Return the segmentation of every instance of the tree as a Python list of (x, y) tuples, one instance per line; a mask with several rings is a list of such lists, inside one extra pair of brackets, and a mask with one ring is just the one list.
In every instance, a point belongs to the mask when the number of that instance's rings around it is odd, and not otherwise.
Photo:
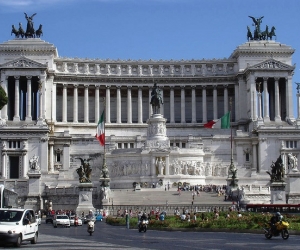
[(6, 94), (6, 93), (2, 87), (1, 85), (0, 87), (0, 110), (2, 110), (2, 109), (8, 102), (8, 98)]

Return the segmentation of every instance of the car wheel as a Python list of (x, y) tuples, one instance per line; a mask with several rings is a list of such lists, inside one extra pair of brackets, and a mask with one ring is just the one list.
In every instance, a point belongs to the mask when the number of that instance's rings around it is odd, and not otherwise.
[(17, 247), (20, 247), (22, 242), (22, 238), (21, 235), (19, 235), (14, 245)]
[(36, 232), (34, 236), (35, 237), (31, 240), (31, 244), (36, 244), (37, 242), (38, 236)]

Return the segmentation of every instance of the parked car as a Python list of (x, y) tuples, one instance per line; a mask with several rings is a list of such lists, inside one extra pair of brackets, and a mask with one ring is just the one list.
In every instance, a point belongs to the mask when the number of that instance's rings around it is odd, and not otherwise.
[(101, 214), (97, 214), (99, 215), (96, 215), (95, 219), (96, 217), (96, 221), (103, 221), (103, 215)]
[(54, 228), (57, 228), (57, 226), (68, 227), (70, 227), (70, 221), (68, 216), (66, 215), (55, 215), (53, 220), (53, 224)]
[(41, 217), (40, 219), (39, 215), (35, 215), (36, 219), (36, 220), (38, 223), (38, 225), (41, 225)]
[(21, 246), (22, 241), (30, 241), (32, 245), (37, 243), (38, 235), (38, 223), (36, 219), (34, 211), (31, 209), (24, 209), (2, 208), (0, 211), (0, 243), (13, 243), (17, 247)]
[(54, 215), (50, 214), (51, 215), (47, 215), (46, 220), (46, 225), (48, 223), (52, 223), (53, 225), (53, 221)]
[(77, 219), (75, 215), (71, 216), (70, 217), (70, 223), (71, 227), (73, 225), (75, 225), (75, 221), (77, 220), (77, 224), (78, 226), (82, 226), (83, 222), (82, 222), (81, 218), (77, 217)]

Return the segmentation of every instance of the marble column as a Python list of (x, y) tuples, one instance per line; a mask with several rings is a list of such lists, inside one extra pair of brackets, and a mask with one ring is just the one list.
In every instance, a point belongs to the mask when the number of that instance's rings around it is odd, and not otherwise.
[(202, 86), (202, 123), (207, 123), (207, 99), (206, 86), (204, 86), (206, 85)]
[(44, 120), (43, 104), (43, 95), (42, 88), (43, 90), (42, 82), (40, 82), (39, 87), (38, 93), (39, 95), (39, 113), (38, 124), (42, 124)]
[(153, 112), (152, 109), (152, 105), (150, 104), (151, 100), (151, 97), (152, 87), (149, 87), (149, 102), (148, 100), (149, 106), (149, 118), (150, 118)]
[[(240, 118), (240, 109), (239, 105), (240, 107), (239, 98), (239, 84), (235, 84), (234, 86), (235, 102), (235, 121), (238, 121)], [(239, 81), (240, 83), (240, 78)]]
[(170, 86), (170, 123), (175, 123), (175, 119), (174, 112), (175, 108), (174, 95), (174, 86)]
[(192, 123), (196, 123), (197, 122), (196, 113), (196, 87), (194, 84), (192, 87), (191, 85), (192, 91), (192, 101), (191, 106), (192, 104)]
[(281, 122), (280, 110), (280, 106), (279, 91), (279, 78), (275, 78), (274, 81), (275, 79), (275, 87), (274, 85), (275, 89), (275, 122)]
[(99, 85), (95, 85), (95, 123), (98, 123), (100, 114), (100, 97), (99, 90), (100, 86)]
[[(51, 105), (52, 103), (51, 112), (51, 119), (54, 123), (56, 120), (56, 106), (57, 108), (56, 102), (57, 86), (57, 84), (53, 82), (53, 85), (51, 91)], [(50, 76), (50, 80), (54, 81), (53, 80), (53, 76)]]
[(22, 155), (22, 167), (23, 169), (22, 174), (22, 178), (26, 178), (27, 177), (28, 169), (28, 163), (27, 163), (28, 161), (27, 152), (23, 152)]
[(121, 120), (121, 112), (122, 114), (121, 105), (121, 85), (117, 85), (116, 87), (117, 91), (117, 95), (116, 108), (116, 121), (119, 125), (122, 121)]
[[(7, 96), (8, 91), (7, 93), (8, 80), (8, 76), (7, 76), (3, 74), (1, 74), (1, 79), (0, 84), (5, 92)], [(2, 121), (2, 124), (5, 123), (8, 118), (7, 111), (7, 103), (2, 109), (1, 111), (0, 109), (0, 121), (1, 119), (1, 118), (6, 121)]]
[(258, 126), (263, 125), (264, 125), (264, 123), (262, 117), (262, 95), (259, 91), (257, 94), (258, 110), (258, 119), (257, 117), (258, 122), (257, 124)]
[(67, 85), (65, 84), (63, 84), (63, 101), (62, 105), (63, 103), (62, 108), (62, 122), (67, 122)]
[(19, 87), (19, 82), (20, 76), (15, 76), (15, 103), (14, 116), (13, 121), (20, 121), (20, 117), (19, 113), (20, 115), (19, 108), (20, 104)]
[(89, 85), (85, 84), (87, 85), (84, 85), (84, 123), (89, 123)]
[(168, 154), (165, 158), (166, 163), (165, 168), (165, 174), (167, 177), (170, 173), (169, 168), (169, 157)]
[(217, 96), (217, 87), (215, 84), (213, 87), (213, 120), (217, 120), (218, 118), (218, 112), (217, 107), (218, 103)]
[(225, 115), (228, 111), (228, 85), (224, 85), (224, 113)]
[(293, 121), (294, 120), (293, 107), (293, 98), (292, 81), (292, 75), (289, 75), (286, 79), (286, 98), (287, 114), (287, 118), (289, 118)]
[(154, 156), (152, 156), (151, 159), (151, 163), (150, 174), (151, 176), (155, 176), (156, 174), (156, 168), (155, 164), (156, 164), (155, 160), (156, 160)]
[[(7, 152), (2, 149), (2, 177), (3, 179), (7, 179)], [(5, 141), (4, 143), (6, 143)]]
[(300, 126), (300, 94), (298, 90), (297, 97), (297, 116), (296, 125), (299, 126)]
[(78, 123), (78, 85), (76, 84), (74, 84), (73, 89), (73, 123)]
[(266, 122), (270, 121), (269, 112), (269, 95), (267, 86), (268, 84), (267, 85), (268, 78), (263, 78), (264, 81), (263, 82), (264, 99), (264, 122)]
[(32, 112), (32, 87), (31, 89), (32, 84), (31, 79), (32, 81), (32, 76), (26, 76), (27, 80), (27, 103), (26, 116), (25, 121), (32, 121), (32, 114), (31, 116)]
[(142, 88), (140, 85), (138, 88), (138, 122), (139, 124), (143, 123), (143, 110), (142, 95)]
[(51, 174), (54, 170), (54, 142), (49, 142), (49, 171)]
[(106, 86), (106, 123), (111, 123), (110, 110), (110, 86)]
[(251, 176), (257, 175), (256, 174), (258, 170), (257, 159), (257, 142), (252, 142), (252, 152), (253, 150), (252, 154), (253, 158), (252, 171)]
[(132, 101), (131, 90), (132, 86), (127, 86), (127, 123), (130, 124), (132, 123)]
[[(164, 104), (160, 105), (160, 113), (163, 117), (164, 115), (164, 105), (162, 105)], [(164, 103), (164, 97), (163, 86), (161, 86), (161, 96)]]
[(181, 88), (181, 123), (185, 123), (186, 122), (185, 117), (185, 86), (180, 86)]

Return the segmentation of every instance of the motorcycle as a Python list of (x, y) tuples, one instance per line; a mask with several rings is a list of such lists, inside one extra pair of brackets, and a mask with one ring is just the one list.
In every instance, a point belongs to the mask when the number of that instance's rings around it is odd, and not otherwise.
[(275, 227), (272, 227), (271, 223), (269, 223), (266, 225), (268, 226), (263, 228), (265, 232), (264, 231), (265, 236), (267, 239), (271, 239), (273, 236), (276, 237), (281, 235), (281, 237), (285, 240), (287, 240), (289, 237), (289, 230), (288, 232), (289, 223), (284, 221), (280, 221), (275, 224)]
[(91, 220), (90, 221), (89, 220), (87, 224), (88, 228), (87, 226), (87, 231), (90, 235), (91, 237), (92, 235), (92, 234), (94, 231), (94, 222), (95, 221)]
[(79, 217), (75, 216), (74, 221), (74, 226), (78, 226), (78, 218)]
[(147, 226), (149, 222), (147, 221), (149, 220), (143, 220), (139, 222), (138, 228), (139, 232), (143, 232), (141, 231), (146, 232), (147, 230)]

